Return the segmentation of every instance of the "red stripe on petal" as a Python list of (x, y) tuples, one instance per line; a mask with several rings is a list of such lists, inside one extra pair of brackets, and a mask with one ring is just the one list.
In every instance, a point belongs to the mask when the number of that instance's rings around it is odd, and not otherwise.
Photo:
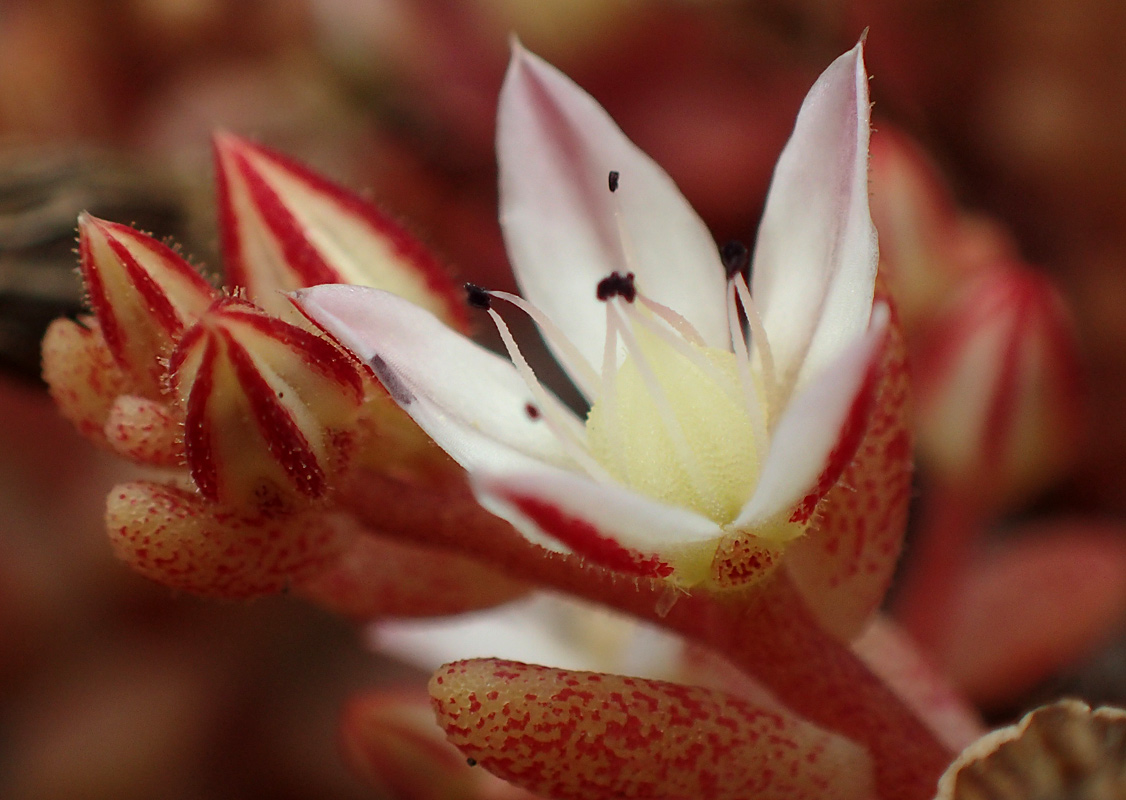
[(507, 495), (507, 499), (514, 504), (519, 511), (534, 523), (547, 535), (563, 544), (575, 552), (603, 566), (619, 571), (644, 577), (663, 578), (670, 576), (674, 571), (672, 566), (655, 556), (648, 556), (623, 547), (611, 538), (604, 535), (590, 522), (567, 513), (555, 505), (535, 497)]
[(108, 245), (117, 258), (121, 261), (128, 279), (140, 296), (152, 317), (169, 336), (177, 335), (182, 330), (182, 323), (171, 302), (164, 291), (151, 275), (117, 238), (108, 238)]
[(851, 463), (863, 440), (868, 427), (869, 417), (877, 396), (881, 376), (882, 353), (887, 344), (886, 333), (879, 346), (872, 355), (866, 375), (844, 421), (836, 444), (830, 453), (825, 466), (811, 490), (799, 503), (789, 519), (791, 523), (804, 524), (810, 520), (819, 502), (837, 482), (847, 466)]
[(224, 316), (247, 326), (285, 345), (301, 356), (305, 365), (350, 391), (357, 401), (362, 398), (363, 384), (361, 375), (357, 368), (357, 361), (349, 354), (325, 339), (303, 329), (266, 314), (251, 304), (231, 298), (227, 298), (215, 306), (216, 310), (221, 310)]
[(107, 347), (119, 365), (123, 363), (123, 340), (120, 326), (111, 304), (99, 271), (94, 262), (91, 239), (84, 226), (80, 226), (81, 232), (79, 240), (80, 268), (85, 284), (88, 302), (98, 322)]
[(326, 491), (327, 485), (325, 475), (308, 441), (290, 414), (279, 400), (275, 391), (264, 378), (250, 355), (227, 330), (221, 330), (228, 357), (271, 455), (281, 466), (298, 490), (309, 497), (319, 497)]
[(241, 153), (232, 153), (231, 157), (265, 223), (277, 240), (287, 265), (293, 271), (301, 286), (310, 286), (327, 283), (340, 283), (344, 278), (327, 263), (309, 241), (303, 229), (276, 193)]
[[(462, 299), (460, 288), (428, 249), (401, 226), (384, 214), (372, 203), (325, 178), (302, 164), (270, 148), (240, 140), (240, 146), (276, 164), (318, 192), (328, 196), (344, 210), (363, 220), (382, 236), (394, 253), (419, 271), (428, 288), (444, 300), (450, 318), (463, 330), (469, 326), (468, 310)], [(240, 171), (249, 178), (246, 171), (254, 171), (245, 157), (240, 154)], [(306, 284), (311, 286), (320, 283), (341, 281), (338, 276), (335, 280), (319, 280)]]
[[(214, 339), (208, 337), (188, 398), (185, 419), (185, 453), (192, 479), (202, 494), (211, 501), (219, 501), (218, 474), (212, 442), (212, 432), (211, 421), (207, 412), (214, 385), (214, 364), (216, 355)], [(186, 354), (204, 333), (201, 327), (195, 326), (180, 344), (174, 362), (176, 369), (182, 364)]]

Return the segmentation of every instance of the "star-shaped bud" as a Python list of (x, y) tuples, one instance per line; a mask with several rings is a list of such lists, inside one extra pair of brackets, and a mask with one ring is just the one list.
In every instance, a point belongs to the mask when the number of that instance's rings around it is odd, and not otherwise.
[(465, 308), (457, 301), (451, 280), (432, 253), (377, 207), (280, 153), (227, 133), (218, 133), (214, 141), (222, 247), (228, 287), (241, 289), (270, 312), (284, 316), (293, 312), (282, 293), (318, 284), (333, 283), (378, 287), (417, 303), (452, 323), (465, 326)]
[(205, 499), (235, 507), (284, 510), (300, 500), (317, 501), (329, 492), (333, 479), (346, 467), (356, 444), (354, 423), (365, 394), (359, 367), (352, 358), (329, 340), (272, 316), (245, 301), (225, 297), (215, 302), (181, 338), (167, 365), (174, 394), (184, 410), (186, 459), (193, 481)]

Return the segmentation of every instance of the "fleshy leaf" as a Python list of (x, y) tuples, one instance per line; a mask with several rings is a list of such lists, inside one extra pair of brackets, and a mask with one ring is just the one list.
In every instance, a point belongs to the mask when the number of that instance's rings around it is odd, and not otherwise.
[(569, 671), (489, 659), (459, 662), (441, 668), (431, 680), (430, 691), (440, 724), (460, 751), (494, 774), (544, 796), (561, 800), (609, 800), (613, 798), (706, 798), (710, 800), (870, 798), (874, 791), (871, 760), (861, 747), (798, 718), (707, 689), (599, 673)]
[(107, 497), (106, 524), (115, 554), (139, 573), (166, 586), (208, 596), (241, 599), (280, 592), (294, 582), (308, 577), (328, 565), (347, 541), (348, 530), (334, 516), (314, 512), (276, 517), (246, 513), (210, 502), (196, 493), (148, 481), (138, 481), (116, 486)]
[(72, 423), (83, 436), (106, 447), (105, 423), (116, 398), (128, 389), (131, 382), (115, 361), (94, 318), (81, 318), (83, 325), (68, 319), (57, 319), (49, 326), (42, 343), (43, 377), (61, 414)]

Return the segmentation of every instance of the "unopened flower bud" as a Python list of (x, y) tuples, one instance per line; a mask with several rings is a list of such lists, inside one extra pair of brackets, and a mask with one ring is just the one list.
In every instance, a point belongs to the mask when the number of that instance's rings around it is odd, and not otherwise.
[(223, 132), (214, 137), (222, 246), (228, 286), (244, 288), (250, 298), (272, 313), (285, 317), (294, 311), (281, 293), (319, 284), (340, 283), (377, 287), (405, 298), (464, 328), (467, 316), (453, 282), (429, 250), (367, 200), (326, 179), (284, 155)]
[(881, 272), (888, 280), (905, 327), (911, 335), (927, 325), (945, 304), (952, 291), (991, 262), (1012, 253), (1012, 245), (996, 223), (961, 212), (939, 169), (920, 146), (904, 133), (881, 124), (871, 137), (871, 210), (873, 221), (879, 233)]
[(194, 268), (169, 247), (125, 225), (104, 221), (83, 213), (79, 218), (79, 244), (81, 269), (90, 304), (112, 358), (131, 381), (130, 393), (153, 399), (161, 398), (163, 390), (163, 358), (167, 357), (179, 335), (214, 300), (215, 291)]
[(168, 364), (172, 387), (185, 415), (185, 452), (193, 481), (206, 499), (240, 508), (285, 511), (299, 498), (303, 503), (326, 496), (334, 479), (346, 467), (356, 443), (353, 425), (363, 398), (363, 382), (357, 364), (331, 341), (270, 316), (248, 302), (226, 297), (216, 302), (182, 337)]
[(1081, 435), (1083, 392), (1077, 345), (1063, 301), (1050, 281), (1015, 263), (996, 267), (969, 285), (935, 325), (916, 362), (917, 373), (919, 450), (923, 461), (943, 483), (965, 490), (989, 505), (1004, 504), (1044, 488), (1067, 465)]

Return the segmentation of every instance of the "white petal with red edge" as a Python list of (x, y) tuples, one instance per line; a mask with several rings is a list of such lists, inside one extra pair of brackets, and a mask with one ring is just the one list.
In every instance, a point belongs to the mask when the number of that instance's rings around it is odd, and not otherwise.
[[(867, 412), (860, 400), (870, 385), (872, 366), (881, 354), (889, 318), (888, 306), (880, 304), (873, 311), (869, 330), (845, 348), (836, 360), (799, 390), (786, 407), (772, 435), (769, 449), (754, 493), (731, 527), (751, 531), (761, 528), (784, 513), (788, 516), (820, 481), (826, 469), (839, 467), (838, 474), (851, 458), (851, 454), (835, 453), (843, 437), (855, 438), (855, 447), (861, 438), (849, 434), (864, 432), (849, 428), (851, 414)], [(839, 458), (842, 464), (829, 463)]]
[[(725, 312), (725, 276), (714, 241), (706, 227), (664, 171), (628, 140), (598, 103), (555, 68), (516, 45), (499, 101), (497, 145), (500, 174), (501, 221), (511, 262), (524, 296), (550, 316), (594, 367), (601, 365), (606, 315), (595, 294), (598, 282), (614, 271), (635, 273), (639, 290), (680, 313), (693, 324), (710, 347), (730, 347)], [(607, 185), (610, 171), (620, 172), (619, 188), (612, 194)], [(565, 366), (570, 366), (565, 352), (554, 353)]]
[[(571, 463), (543, 420), (543, 411), (510, 362), (451, 330), (430, 313), (390, 293), (368, 287), (327, 285), (294, 292), (295, 303), (308, 315), (373, 368), (393, 399), (452, 457), (467, 470), (527, 468), (542, 462), (566, 465)], [(572, 414), (550, 395), (554, 413)], [(529, 405), (542, 413), (528, 414)]]
[(828, 66), (803, 102), (793, 133), (776, 166), (754, 253), (752, 293), (764, 324), (782, 385), (792, 390), (825, 368), (868, 325), (879, 250), (868, 204), (869, 105), (867, 83), (861, 43)]
[(717, 539), (724, 533), (716, 523), (689, 510), (659, 502), (616, 484), (598, 482), (572, 472), (545, 466), (530, 470), (504, 473), (486, 472), (471, 474), (471, 483), (480, 504), (490, 512), (508, 521), (530, 540), (557, 552), (572, 552), (604, 567), (644, 577), (669, 577), (689, 585), (707, 578)]

